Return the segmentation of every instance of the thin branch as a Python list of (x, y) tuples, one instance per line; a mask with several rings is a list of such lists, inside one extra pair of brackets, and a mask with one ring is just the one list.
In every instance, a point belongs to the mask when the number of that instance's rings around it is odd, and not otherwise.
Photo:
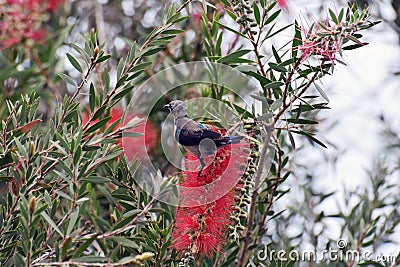
[(254, 218), (259, 194), (258, 189), (260, 185), (261, 181), (261, 177), (263, 173), (263, 167), (265, 162), (267, 158), (268, 150), (269, 143), (275, 126), (275, 122), (274, 121), (266, 127), (267, 134), (264, 140), (263, 148), (262, 149), (257, 171), (255, 176), (254, 183), (255, 183), (252, 195), (249, 214), (247, 227), (246, 230), (246, 234), (243, 246), (239, 256), (238, 257), (238, 261), (236, 265), (238, 267), (245, 266), (245, 260), (247, 252), (247, 249), (249, 245), (254, 223)]
[(89, 239), (95, 236), (96, 236), (97, 239), (100, 239), (108, 237), (117, 235), (121, 233), (129, 230), (136, 227), (135, 223), (140, 219), (140, 217), (147, 213), (148, 211), (156, 200), (155, 196), (144, 208), (135, 218), (133, 218), (131, 222), (123, 227), (120, 228), (113, 231), (110, 231), (105, 233), (101, 235), (96, 234), (98, 233), (91, 234), (77, 238), (74, 239)]
[[(95, 66), (95, 62), (97, 58), (97, 54), (96, 54), (91, 58), (91, 62), (89, 67), (85, 75), (74, 94), (71, 98), (69, 102), (71, 105), (76, 98), (80, 92), (84, 85), (85, 83), (86, 85), (87, 79), (88, 77)], [(60, 123), (64, 117), (66, 113), (66, 110), (62, 115), (60, 119)]]
[(273, 120), (276, 122), (280, 119), (280, 118), (293, 103), (302, 96), (315, 81), (317, 79), (318, 75), (321, 72), (317, 71), (316, 71), (313, 76), (300, 92), (300, 93), (293, 97), (293, 99), (292, 97), (288, 103), (284, 104), (283, 105), (279, 112), (274, 116)]
[(69, 265), (76, 266), (127, 266), (127, 263), (121, 262), (123, 263), (98, 263), (80, 262), (71, 261), (68, 261), (64, 262), (56, 262), (40, 263), (36, 263), (31, 266), (71, 266)]
[(290, 84), (291, 84), (293, 76), (295, 73), (296, 69), (300, 66), (301, 62), (301, 58), (299, 58), (295, 63), (292, 69), (289, 73), (287, 77), (285, 82), (285, 86), (283, 94), (283, 98), (282, 99), (283, 105), (286, 105), (286, 100), (288, 96)]
[[(258, 230), (262, 228), (265, 222), (270, 210), (271, 210), (275, 194), (277, 190), (281, 180), (282, 162), (282, 149), (276, 136), (273, 136), (273, 140), (274, 139), (276, 144), (276, 148), (278, 149), (277, 155), (278, 161), (278, 166), (276, 178), (272, 178), (271, 180), (276, 180), (276, 181), (272, 186), (272, 190), (270, 194), (270, 198), (268, 200), (268, 204), (265, 210), (262, 218), (259, 223), (258, 228)], [(259, 234), (255, 236), (253, 244), (257, 244), (257, 241), (259, 237)]]
[(261, 176), (263, 172), (263, 168), (267, 155), (268, 147), (275, 125), (280, 118), (284, 113), (294, 102), (294, 101), (302, 96), (316, 79), (318, 77), (319, 71), (316, 71), (311, 79), (297, 95), (290, 99), (290, 101), (282, 106), (281, 110), (273, 117), (271, 122), (266, 125), (267, 134), (265, 138), (259, 162), (259, 167), (257, 170), (254, 181), (255, 183), (254, 189), (252, 195), (249, 214), (247, 227), (246, 230), (246, 234), (241, 252), (237, 259), (239, 259), (236, 265), (238, 267), (245, 266), (247, 260), (246, 259), (247, 250), (249, 245), (253, 228), (254, 222), (254, 218), (259, 195), (258, 188), (261, 182)]

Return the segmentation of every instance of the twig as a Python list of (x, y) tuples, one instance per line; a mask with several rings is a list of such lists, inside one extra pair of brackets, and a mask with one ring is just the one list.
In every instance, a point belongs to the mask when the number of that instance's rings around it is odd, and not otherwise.
[(294, 74), (296, 69), (298, 68), (301, 63), (301, 58), (299, 58), (294, 65), (292, 69), (289, 73), (287, 77), (285, 82), (285, 86), (283, 94), (283, 98), (282, 99), (283, 105), (286, 105), (286, 99), (288, 95), (288, 91), (291, 83), (292, 82), (292, 78)]
[[(259, 167), (257, 170), (254, 181), (255, 185), (252, 195), (249, 213), (248, 222), (246, 230), (246, 234), (241, 252), (238, 258), (239, 259), (236, 265), (238, 267), (246, 266), (245, 265), (247, 249), (249, 245), (252, 231), (253, 229), (254, 219), (258, 197), (259, 196), (258, 189), (260, 185), (261, 181), (261, 176), (263, 172), (263, 166), (266, 160), (269, 142), (272, 136), (273, 131), (277, 122), (284, 113), (294, 102), (296, 100), (302, 96), (316, 79), (320, 71), (316, 71), (312, 78), (310, 80), (298, 94), (292, 98), (290, 100), (288, 103), (284, 103), (280, 111), (273, 117), (271, 122), (266, 125), (267, 134), (265, 138), (259, 162)], [(285, 92), (288, 93), (288, 91)]]
[[(123, 227), (115, 230), (114, 231), (110, 231), (100, 235), (96, 234), (98, 233), (90, 234), (85, 236), (79, 237), (79, 239), (85, 239), (89, 239), (95, 236), (96, 236), (97, 239), (100, 239), (112, 236), (117, 235), (121, 233), (129, 230), (137, 226), (134, 225), (139, 218), (146, 213), (147, 213), (150, 208), (155, 201), (157, 199), (154, 197), (135, 218), (133, 218), (131, 222)], [(78, 238), (74, 238), (77, 239), (78, 239)]]
[(56, 262), (40, 263), (36, 263), (31, 266), (71, 266), (69, 265), (76, 266), (125, 266), (128, 264), (126, 263), (98, 263), (80, 262), (71, 261), (68, 261), (64, 262)]
[[(94, 54), (92, 58), (91, 57), (91, 62), (89, 67), (85, 75), (74, 94), (71, 98), (69, 102), (69, 104), (72, 104), (74, 100), (75, 100), (77, 96), (80, 92), (84, 85), (87, 81), (87, 79), (91, 72), (95, 66), (95, 62), (97, 58), (97, 54)], [(61, 122), (65, 115), (66, 111), (64, 111), (60, 119), (60, 123)]]
[(275, 122), (277, 122), (283, 114), (294, 102), (296, 100), (302, 96), (308, 89), (311, 85), (316, 79), (319, 73), (319, 71), (316, 71), (313, 76), (300, 92), (299, 94), (290, 99), (290, 100), (288, 103), (284, 104), (283, 105), (279, 112), (273, 118)]
[[(274, 141), (275, 139), (276, 146), (278, 150), (277, 156), (278, 160), (278, 166), (276, 178), (270, 180), (276, 180), (276, 182), (271, 186), (272, 188), (272, 192), (271, 190), (269, 201), (268, 199), (268, 204), (266, 208), (262, 218), (259, 223), (258, 229), (262, 228), (265, 222), (269, 212), (272, 207), (273, 202), (275, 194), (277, 190), (281, 180), (282, 162), (282, 155), (281, 153), (282, 149), (280, 145), (279, 146), (279, 141), (277, 137), (273, 136)], [(258, 243), (257, 242), (259, 235), (256, 235), (256, 236), (253, 243), (254, 245)]]
[(239, 267), (245, 266), (245, 259), (247, 251), (248, 246), (250, 242), (251, 235), (254, 222), (254, 217), (259, 193), (258, 192), (258, 188), (260, 185), (261, 180), (261, 176), (263, 173), (263, 167), (267, 157), (268, 148), (271, 137), (274, 129), (275, 123), (273, 120), (266, 128), (267, 132), (261, 153), (260, 159), (258, 164), (259, 166), (256, 173), (254, 181), (255, 185), (254, 184), (254, 189), (252, 195), (249, 213), (248, 222), (246, 230), (246, 234), (243, 246), (236, 266)]

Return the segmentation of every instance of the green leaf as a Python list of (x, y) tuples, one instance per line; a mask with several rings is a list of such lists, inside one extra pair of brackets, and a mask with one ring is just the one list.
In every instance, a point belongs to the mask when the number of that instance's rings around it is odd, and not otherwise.
[(70, 145), (69, 147), (69, 145), (60, 133), (56, 132), (55, 131), (55, 136), (56, 138), (60, 143), (62, 147), (68, 150), (69, 150)]
[(298, 24), (296, 20), (295, 21), (294, 25), (295, 29), (295, 34), (293, 39), (292, 50), (292, 58), (297, 58), (297, 55), (298, 51), (297, 47), (302, 45), (301, 27)]
[(236, 14), (235, 14), (228, 9), (225, 9), (226, 13), (235, 21), (237, 20), (237, 18)]
[(78, 72), (82, 73), (82, 69), (79, 63), (71, 54), (67, 53), (67, 57), (70, 62), (73, 66)]
[(167, 24), (174, 24), (183, 20), (187, 19), (189, 17), (187, 16), (180, 17), (181, 15), (180, 13), (176, 13), (176, 14), (172, 16), (169, 19), (168, 17)]
[(329, 102), (329, 98), (328, 97), (324, 91), (318, 84), (314, 83), (315, 86), (317, 90), (324, 99), (328, 102)]
[(93, 121), (99, 118), (103, 113), (107, 106), (105, 106), (105, 105), (101, 107), (94, 113), (92, 121)]
[(282, 103), (282, 99), (277, 99), (277, 100), (273, 102), (270, 106), (270, 110), (273, 111), (281, 107), (283, 102)]
[(276, 11), (272, 14), (272, 15), (268, 17), (264, 25), (267, 25), (276, 19), (279, 14), (280, 14), (282, 10), (280, 9)]
[(62, 191), (58, 190), (55, 190), (55, 193), (59, 195), (63, 198), (67, 199), (71, 201), (73, 201), (72, 197)]
[(95, 63), (97, 64), (105, 61), (109, 59), (110, 57), (111, 59), (111, 55), (106, 55), (99, 57), (96, 61)]
[(66, 236), (68, 236), (70, 235), (72, 231), (75, 226), (78, 219), (79, 213), (79, 207), (77, 207), (76, 210), (75, 210), (71, 213), (70, 218), (67, 229), (66, 234)]
[(66, 74), (62, 73), (59, 73), (58, 76), (66, 82), (70, 84), (75, 87), (77, 86), (75, 82), (71, 77)]
[(288, 130), (288, 134), (291, 145), (293, 149), (296, 149), (295, 141), (293, 136), (290, 130)]
[(90, 110), (92, 113), (95, 107), (96, 100), (96, 96), (94, 87), (93, 83), (90, 84), (89, 95), (89, 104)]
[(118, 63), (117, 68), (117, 77), (119, 80), (122, 73), (123, 72), (125, 67), (125, 63), (123, 59), (124, 58), (121, 58)]
[(82, 148), (80, 144), (77, 147), (77, 148), (74, 154), (74, 165), (77, 166), (78, 166), (78, 163), (81, 158), (82, 152)]
[(102, 157), (102, 162), (105, 162), (115, 158), (119, 156), (120, 154), (121, 156), (122, 150), (117, 150), (119, 151), (113, 152), (109, 154), (103, 158)]
[(267, 100), (267, 98), (263, 96), (255, 95), (250, 95), (250, 97), (251, 97), (262, 102), (264, 102), (268, 103)]
[(86, 130), (86, 133), (90, 133), (95, 131), (103, 126), (107, 124), (107, 123), (111, 118), (111, 116), (107, 116), (109, 117), (106, 117), (97, 122)]
[(275, 63), (270, 62), (272, 63), (268, 63), (268, 64), (270, 67), (272, 69), (279, 72), (287, 72), (287, 69), (285, 67)]
[(247, 54), (253, 50), (238, 50), (219, 59), (218, 62), (229, 63), (235, 62), (236, 61), (242, 56)]
[(46, 213), (46, 212), (43, 211), (41, 214), (41, 215), (50, 225), (58, 234), (60, 234), (61, 237), (64, 238), (64, 235), (63, 234), (56, 224)]
[(362, 247), (367, 247), (373, 245), (375, 243), (375, 239), (372, 239), (368, 241), (362, 243)]
[(349, 45), (341, 48), (344, 50), (351, 50), (359, 48), (369, 44), (370, 43), (365, 42), (364, 43), (358, 44), (359, 43), (351, 45)]
[(316, 143), (321, 146), (325, 148), (327, 148), (327, 146), (313, 136), (312, 135), (312, 134), (299, 130), (300, 131), (294, 130), (291, 131), (291, 132), (306, 136), (308, 139), (315, 143)]
[(111, 98), (114, 100), (118, 100), (120, 99), (130, 92), (135, 87), (133, 86), (129, 86), (125, 88), (123, 88), (116, 94)]
[(281, 58), (273, 45), (272, 44), (272, 49), (274, 57), (275, 57), (276, 61), (278, 64), (282, 62)]
[(267, 12), (271, 11), (275, 6), (277, 3), (277, 1), (274, 1), (270, 2), (270, 3), (267, 8)]
[(129, 257), (125, 257), (121, 259), (118, 261), (119, 265), (123, 266), (127, 265), (125, 266), (130, 266), (127, 264), (134, 262), (136, 263), (137, 262), (137, 258), (136, 257), (128, 256)]
[(137, 64), (131, 68), (129, 72), (134, 72), (144, 70), (144, 69), (152, 64), (152, 62), (142, 62), (144, 63)]
[(223, 32), (220, 32), (219, 37), (218, 35), (217, 41), (215, 46), (215, 50), (217, 51), (215, 51), (216, 55), (221, 56), (222, 54), (221, 46), (223, 38)]
[(248, 39), (245, 35), (238, 31), (233, 29), (233, 28), (230, 27), (219, 22), (217, 22), (219, 25), (225, 29), (234, 33), (237, 35), (238, 35), (246, 39)]
[(259, 81), (261, 86), (264, 88), (267, 84), (271, 83), (271, 80), (260, 74), (252, 71), (247, 71), (249, 72), (244, 72), (247, 74), (255, 78)]
[(1, 157), (0, 158), (0, 167), (4, 166), (14, 161), (12, 159), (11, 151), (8, 151), (5, 156)]
[(111, 179), (110, 178), (95, 176), (88, 176), (90, 177), (86, 177), (81, 180), (83, 181), (92, 183), (97, 184), (107, 183), (111, 181)]
[(221, 0), (221, 2), (227, 6), (230, 6), (231, 5), (228, 0)]
[(332, 19), (335, 24), (338, 24), (338, 20), (335, 13), (330, 9), (329, 8), (329, 13)]
[(265, 113), (257, 117), (257, 120), (260, 121), (266, 121), (273, 117), (273, 114), (271, 113)]
[(80, 47), (73, 43), (70, 43), (70, 46), (84, 58), (87, 63), (91, 62), (90, 61), (90, 57), (89, 54), (87, 54), (85, 50), (84, 50)]
[(280, 88), (283, 84), (283, 82), (278, 81), (274, 81), (272, 82), (271, 82), (267, 84), (264, 86), (262, 87), (266, 89), (270, 88), (275, 89), (276, 89)]
[(267, 34), (265, 38), (263, 40), (264, 42), (267, 38), (268, 39), (281, 32), (292, 26), (294, 24), (291, 24), (287, 25), (278, 30), (271, 34), (270, 32), (273, 28), (273, 25), (270, 30)]
[(116, 85), (115, 88), (119, 88), (120, 86), (124, 84), (124, 83), (128, 77), (128, 74), (127, 74), (123, 75), (123, 76), (118, 79), (120, 80), (118, 80)]
[(161, 34), (163, 34), (170, 35), (168, 34), (176, 35), (181, 33), (185, 31), (181, 29), (168, 29), (161, 32)]
[(83, 254), (87, 249), (93, 242), (96, 239), (97, 235), (98, 234), (95, 234), (92, 236), (87, 240), (80, 246), (79, 247), (75, 252), (73, 256), (73, 258), (75, 258)]
[(255, 18), (258, 25), (262, 24), (261, 23), (261, 18), (260, 11), (258, 5), (256, 1), (254, 1), (253, 4), (253, 9)]
[(159, 52), (163, 50), (165, 48), (163, 47), (156, 47), (158, 48), (148, 49), (144, 50), (144, 52), (142, 52), (141, 56), (143, 57), (150, 56)]
[(120, 245), (136, 249), (139, 249), (139, 244), (127, 238), (123, 237), (115, 236), (113, 236), (108, 238), (112, 240), (115, 242)]
[(342, 8), (339, 13), (338, 18), (338, 19), (339, 24), (342, 20), (344, 15), (344, 9)]
[(109, 260), (108, 258), (99, 256), (82, 256), (84, 257), (75, 258), (74, 260), (75, 262), (79, 262), (86, 263), (84, 262), (91, 263), (105, 262)]
[(145, 133), (135, 132), (124, 132), (123, 135), (125, 137), (137, 137), (145, 135), (143, 134)]
[(287, 122), (297, 124), (318, 124), (318, 122), (316, 121), (304, 119), (299, 119), (293, 118), (295, 119), (287, 119)]

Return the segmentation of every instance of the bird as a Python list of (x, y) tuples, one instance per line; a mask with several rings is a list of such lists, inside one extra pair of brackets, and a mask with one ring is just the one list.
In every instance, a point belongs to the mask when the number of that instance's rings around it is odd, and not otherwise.
[(174, 118), (174, 124), (176, 128), (175, 133), (175, 139), (187, 150), (199, 159), (201, 166), (198, 176), (200, 176), (206, 164), (203, 157), (214, 154), (220, 149), (227, 145), (239, 143), (245, 136), (224, 136), (210, 127), (206, 125), (197, 122), (188, 117), (187, 106), (185, 102), (180, 100), (174, 100), (164, 106), (164, 108), (169, 110), (172, 114)]

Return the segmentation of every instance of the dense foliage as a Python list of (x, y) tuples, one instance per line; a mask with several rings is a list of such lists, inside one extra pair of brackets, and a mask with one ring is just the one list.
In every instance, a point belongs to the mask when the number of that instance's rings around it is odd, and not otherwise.
[[(315, 251), (340, 245), (335, 242), (340, 238), (349, 242), (338, 251), (372, 249), (396, 242), (390, 238), (400, 221), (397, 206), (400, 202), (396, 185), (388, 179), (399, 171), (378, 161), (371, 173), (369, 191), (347, 192), (344, 198), (349, 207), (338, 213), (323, 211), (316, 215), (316, 207), (334, 193), (315, 193), (308, 184), (304, 184), (304, 202), (288, 206), (288, 211), (275, 209), (275, 204), (290, 191), (286, 180), (293, 174), (291, 156), (305, 146), (298, 146), (299, 140), (306, 140), (323, 148), (328, 147), (315, 136), (318, 111), (329, 109), (329, 99), (319, 82), (325, 75), (333, 75), (336, 64), (344, 64), (341, 55), (366, 46), (360, 33), (379, 23), (371, 19), (368, 8), (362, 9), (354, 5), (327, 11), (330, 17), (305, 24), (295, 21), (283, 26), (279, 19), (289, 4), (285, 1), (190, 1), (171, 5), (165, 8), (154, 29), (147, 31), (143, 25), (128, 36), (115, 37), (118, 41), (111, 44), (101, 23), (96, 24), (97, 30), (90, 30), (78, 37), (68, 12), (79, 12), (74, 7), (77, 3), (66, 1), (48, 1), (46, 6), (34, 1), (2, 1), (2, 13), (7, 13), (7, 19), (1, 18), (1, 25), (9, 24), (13, 15), (35, 14), (27, 20), (18, 20), (24, 26), (11, 28), (1, 32), (8, 42), (0, 40), (0, 94), (1, 98), (0, 115), (2, 122), (0, 126), (0, 266), (295, 266), (303, 264), (297, 259), (283, 259), (276, 256), (265, 258), (259, 256), (263, 250), (302, 250), (301, 241), (309, 242)], [(228, 118), (215, 112), (207, 118), (200, 118), (211, 123), (222, 132), (241, 132), (249, 141), (245, 151), (233, 145), (222, 149), (205, 173), (205, 181), (190, 172), (180, 170), (169, 163), (160, 143), (161, 126), (167, 115), (161, 107), (173, 99), (189, 100), (189, 110), (195, 114), (197, 98), (213, 99), (229, 107), (233, 115)], [(244, 87), (242, 92), (233, 91), (223, 83), (193, 84), (164, 91), (158, 100), (152, 104), (140, 88), (151, 77), (174, 64), (203, 60), (206, 66), (226, 65), (253, 81), (259, 89), (249, 94)], [(177, 207), (159, 200), (163, 195), (173, 195), (170, 184), (184, 185), (189, 188), (206, 185), (223, 175), (229, 160), (235, 163), (241, 157), (245, 159), (242, 170), (232, 190), (221, 198), (193, 208)], [(324, 232), (326, 225), (319, 232), (312, 227), (330, 218), (339, 218), (343, 221), (340, 236), (335, 239)], [(324, 261), (319, 266), (353, 266), (358, 263), (392, 266), (400, 263), (399, 255), (394, 262), (382, 262), (341, 258), (336, 262)], [(297, 220), (303, 232), (294, 238), (286, 234), (286, 227)], [(140, 180), (162, 181), (156, 191), (145, 187)], [(156, 170), (155, 174), (148, 172), (148, 166), (141, 160), (148, 155)], [(127, 103), (133, 98), (141, 100), (134, 109)], [(154, 105), (148, 114), (143, 114), (140, 107)], [(277, 40), (283, 35), (290, 35), (282, 45)], [(233, 178), (238, 171), (230, 169), (227, 176)], [(123, 41), (123, 48), (118, 50), (114, 45)], [(253, 105), (245, 105), (240, 93)], [(190, 154), (184, 159), (197, 162)], [(146, 154), (135, 144), (142, 144)]]

